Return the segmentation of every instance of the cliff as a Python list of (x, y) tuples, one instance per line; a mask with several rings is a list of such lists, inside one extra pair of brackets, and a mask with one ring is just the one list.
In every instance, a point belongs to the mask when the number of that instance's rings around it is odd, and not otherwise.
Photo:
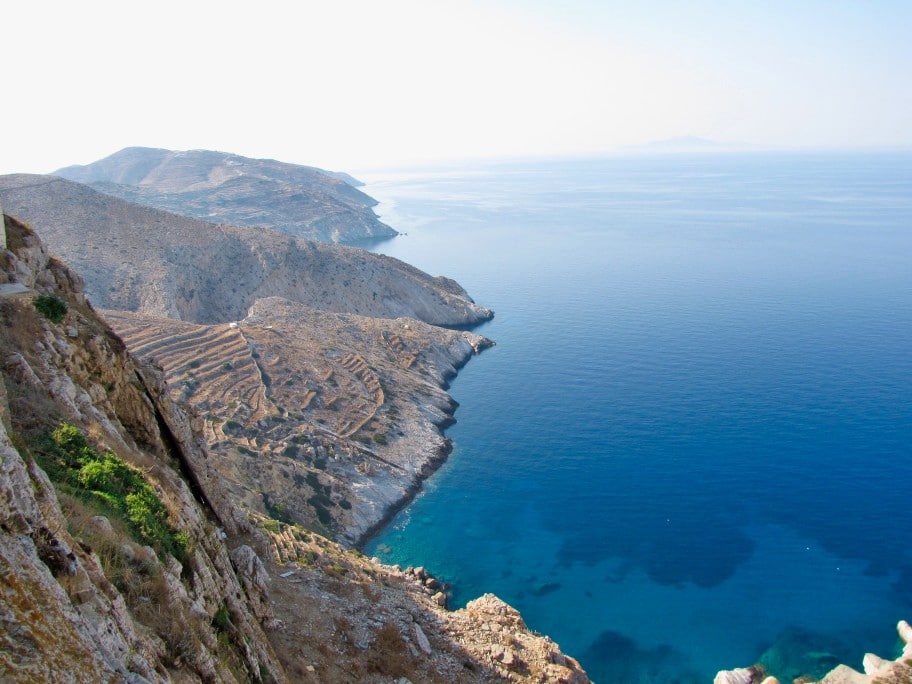
[[(284, 679), (283, 671), (262, 629), (270, 615), (253, 611), (252, 596), (232, 566), (223, 530), (240, 533), (248, 523), (234, 518), (227, 499), (207, 472), (205, 448), (185, 425), (180, 408), (147, 390), (145, 377), (155, 377), (154, 370), (137, 365), (127, 354), (122, 343), (94, 313), (82, 293), (79, 278), (47, 254), (32, 232), (15, 220), (6, 219), (8, 247), (2, 254), (1, 280), (28, 290), (0, 296), (0, 375), (0, 453), (3, 459), (0, 474), (0, 572), (4, 577), (1, 676), (4, 681), (111, 681), (132, 675), (159, 682), (181, 672), (192, 680)], [(180, 560), (150, 547), (151, 539), (127, 532), (129, 521), (83, 496), (79, 487), (62, 479), (52, 483), (40, 462), (54, 463), (49, 435), (64, 421), (91, 438), (94, 453), (110, 453), (139, 473), (167, 512), (168, 522), (185, 540)], [(54, 324), (33, 305), (37, 292), (65, 304), (66, 313)], [(233, 616), (220, 632), (212, 624), (220, 610)]]
[(137, 147), (130, 147), (86, 166), (72, 166), (55, 171), (55, 175), (89, 185), (104, 193), (154, 208), (216, 222), (248, 227), (264, 227), (297, 236), (321, 241), (342, 243), (396, 236), (396, 231), (379, 221), (372, 209), (377, 202), (354, 187), (359, 183), (346, 174), (333, 173), (316, 168), (205, 150), (175, 151)]

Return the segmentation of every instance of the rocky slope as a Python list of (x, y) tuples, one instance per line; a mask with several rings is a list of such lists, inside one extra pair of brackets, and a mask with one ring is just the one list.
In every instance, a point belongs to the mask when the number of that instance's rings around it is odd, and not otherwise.
[(251, 159), (232, 154), (202, 150), (180, 151), (132, 147), (85, 166), (72, 166), (56, 171), (55, 175), (90, 185), (104, 193), (162, 210), (232, 225), (270, 228), (300, 237), (330, 242), (353, 242), (373, 238), (393, 237), (397, 232), (379, 221), (371, 208), (377, 203), (356, 188), (357, 181), (346, 175), (271, 160)]
[[(165, 681), (177, 676), (193, 680), (284, 679), (283, 671), (260, 625), (271, 618), (265, 608), (257, 615), (243, 581), (234, 569), (220, 529), (237, 535), (248, 523), (234, 517), (228, 501), (211, 476), (203, 443), (187, 426), (180, 409), (154, 390), (155, 371), (133, 363), (120, 341), (94, 313), (82, 293), (79, 279), (45, 252), (33, 233), (12, 219), (7, 221), (8, 250), (2, 253), (1, 280), (30, 288), (29, 292), (0, 296), (0, 397), (2, 469), (0, 473), (0, 573), (3, 577), (0, 677), (3, 681)], [(57, 490), (38, 463), (47, 453), (47, 435), (64, 420), (91, 436), (94, 445), (142, 471), (166, 509), (170, 521), (188, 540), (182, 560), (155, 551), (125, 532), (125, 521), (104, 517), (72, 488)], [(32, 306), (36, 291), (59, 298), (69, 309), (59, 324), (48, 321)], [(233, 617), (219, 634), (211, 622), (221, 609)], [(194, 473), (191, 482), (181, 475), (181, 470)]]
[[(490, 595), (453, 614), (441, 607), (440, 585), (421, 570), (404, 571), (368, 560), (312, 532), (245, 511), (222, 486), (204, 439), (182, 408), (172, 401), (155, 367), (134, 361), (118, 338), (95, 313), (82, 293), (80, 279), (48, 254), (28, 227), (7, 217), (7, 247), (0, 257), (0, 424), (0, 617), (0, 680), (15, 682), (54, 681), (232, 681), (389, 682), (393, 676), (416, 682), (529, 681), (586, 682), (585, 674), (547, 638), (530, 633), (516, 612)], [(131, 508), (117, 509), (112, 496), (91, 493), (119, 483), (125, 471), (142, 480), (167, 514), (167, 529), (181, 536), (181, 545), (166, 549), (146, 540)], [(65, 421), (84, 443), (76, 452), (65, 452), (57, 436)], [(85, 463), (124, 464), (114, 480), (93, 476)], [(78, 455), (79, 477), (63, 476), (66, 453)], [(63, 310), (36, 305), (38, 293), (66, 305)]]
[(434, 278), (398, 260), (357, 249), (304, 240), (270, 230), (256, 230), (218, 225), (133, 204), (95, 191), (84, 185), (49, 176), (16, 174), (0, 177), (0, 201), (9, 213), (40, 227), (40, 235), (52, 252), (60, 256), (85, 279), (88, 294), (96, 306), (201, 323), (241, 320), (257, 299), (276, 295), (321, 310), (387, 318), (407, 316), (437, 325), (469, 326), (491, 318), (491, 312), (475, 304), (460, 286), (447, 278)]

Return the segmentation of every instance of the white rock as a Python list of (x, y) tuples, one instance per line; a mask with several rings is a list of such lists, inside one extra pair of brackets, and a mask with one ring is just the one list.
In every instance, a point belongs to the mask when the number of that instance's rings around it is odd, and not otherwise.
[(901, 639), (904, 641), (907, 646), (912, 646), (912, 625), (902, 619), (897, 625), (897, 630)]
[(753, 671), (748, 668), (741, 668), (729, 671), (719, 671), (713, 681), (713, 684), (752, 684), (753, 678)]
[(416, 640), (420, 649), (427, 655), (432, 655), (432, 650), (430, 644), (427, 638), (419, 624), (415, 623), (414, 628)]
[(872, 653), (866, 653), (863, 659), (863, 668), (866, 675), (876, 675), (884, 673), (888, 669), (892, 667), (892, 663), (889, 662)]

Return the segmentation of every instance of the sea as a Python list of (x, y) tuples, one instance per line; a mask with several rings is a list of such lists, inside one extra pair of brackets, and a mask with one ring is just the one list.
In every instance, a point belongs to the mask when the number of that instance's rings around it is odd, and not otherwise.
[(491, 591), (520, 610), (529, 628), (550, 636), (599, 683), (711, 682), (717, 671), (760, 663), (783, 681), (805, 674), (818, 677), (841, 661), (860, 670), (864, 653), (898, 657), (897, 621), (912, 616), (912, 152), (749, 153), (475, 162), (363, 174), (382, 220), (403, 234), (369, 248), (458, 281), (496, 317), (475, 330), (497, 344), (468, 363), (451, 385), (459, 422), (447, 431), (455, 450), (413, 501), (364, 550), (387, 563), (424, 567), (449, 584), (453, 608)]

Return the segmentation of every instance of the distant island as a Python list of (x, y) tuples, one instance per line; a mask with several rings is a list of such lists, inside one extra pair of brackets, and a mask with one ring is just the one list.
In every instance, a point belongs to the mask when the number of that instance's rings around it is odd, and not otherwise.
[(658, 140), (636, 145), (623, 146), (620, 151), (648, 154), (702, 153), (721, 152), (727, 152), (743, 150), (746, 146), (735, 143), (721, 142), (694, 136), (681, 136)]

